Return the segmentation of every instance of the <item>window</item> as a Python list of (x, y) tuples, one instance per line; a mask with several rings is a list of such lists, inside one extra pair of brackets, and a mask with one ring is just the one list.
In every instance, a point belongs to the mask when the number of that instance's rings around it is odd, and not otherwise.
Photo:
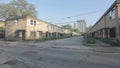
[(52, 25), (51, 27), (51, 31), (53, 29)]
[(46, 26), (49, 27), (49, 25)]
[(120, 25), (119, 27), (119, 36), (120, 34)]
[(33, 31), (32, 32), (31, 30), (30, 35), (32, 38), (34, 34), (33, 35)]
[(15, 25), (17, 26), (18, 25), (18, 21), (16, 19), (15, 21)]
[(30, 34), (31, 37), (36, 37), (36, 31), (31, 31)]
[(36, 21), (30, 20), (30, 24), (35, 26), (36, 25)]
[(34, 21), (34, 25), (36, 25), (36, 21)]
[(33, 25), (33, 20), (30, 20), (30, 24)]
[(112, 9), (109, 14), (109, 18), (112, 19), (116, 18), (116, 13), (115, 9)]
[(36, 37), (36, 32), (34, 30), (34, 37)]

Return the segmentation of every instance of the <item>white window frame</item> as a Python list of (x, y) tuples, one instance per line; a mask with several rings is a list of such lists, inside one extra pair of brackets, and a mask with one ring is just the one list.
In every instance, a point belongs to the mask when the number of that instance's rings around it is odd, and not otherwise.
[(33, 25), (33, 20), (30, 20), (30, 25)]
[(109, 18), (111, 19), (115, 19), (116, 17), (116, 11), (114, 7), (109, 13)]
[(15, 24), (17, 27), (18, 24), (18, 20), (15, 20)]

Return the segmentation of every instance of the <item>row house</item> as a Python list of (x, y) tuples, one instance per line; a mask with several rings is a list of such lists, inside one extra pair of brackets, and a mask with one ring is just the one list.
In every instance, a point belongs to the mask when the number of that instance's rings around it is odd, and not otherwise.
[(0, 21), (0, 28), (4, 28), (5, 26), (4, 21)]
[(5, 34), (4, 30), (5, 26), (5, 22), (4, 21), (0, 21), (0, 39), (3, 39), (4, 37), (4, 32)]
[(89, 31), (89, 33), (88, 31), (89, 35), (94, 36), (92, 37), (106, 38), (115, 38), (120, 40), (120, 0), (116, 0), (110, 7), (103, 15), (97, 22)]
[(70, 31), (69, 31), (66, 29), (64, 29), (58, 26), (42, 20), (28, 16), (15, 16), (17, 17), (12, 17), (7, 19), (6, 22), (5, 34), (6, 40), (26, 40), (35, 39), (39, 39), (53, 37), (59, 37), (68, 36), (70, 35)]

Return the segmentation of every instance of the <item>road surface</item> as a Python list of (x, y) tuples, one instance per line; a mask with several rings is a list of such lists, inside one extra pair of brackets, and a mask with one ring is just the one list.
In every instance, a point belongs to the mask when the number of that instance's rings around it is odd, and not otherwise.
[(0, 68), (120, 68), (120, 48), (118, 47), (92, 47), (83, 45), (83, 37), (81, 36), (79, 37), (75, 37), (63, 39), (50, 41), (44, 42), (11, 42), (7, 43), (1, 42), (0, 45)]

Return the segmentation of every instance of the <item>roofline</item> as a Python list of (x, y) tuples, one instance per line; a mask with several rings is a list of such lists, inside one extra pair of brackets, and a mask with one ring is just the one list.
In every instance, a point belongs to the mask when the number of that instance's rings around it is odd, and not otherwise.
[[(23, 19), (23, 18), (32, 18), (42, 22), (41, 21), (48, 24), (61, 28), (63, 28), (54, 24), (45, 21), (31, 16), (16, 16), (12, 18), (8, 18), (8, 19), (6, 19), (6, 21), (10, 21), (10, 20), (18, 20), (18, 19)], [(64, 29), (64, 28), (63, 29)]]
[(63, 27), (61, 27), (56, 25), (49, 22), (47, 22), (43, 20), (36, 18), (30, 16), (26, 16), (32, 18), (33, 18), (39, 21), (41, 21), (48, 24), (61, 28)]
[(7, 18), (5, 21), (16, 20), (26, 18), (28, 16), (14, 16), (12, 17), (11, 15), (11, 18)]
[(6, 21), (0, 20), (0, 22), (4, 22)]
[(113, 2), (113, 3), (105, 12), (100, 18), (93, 26), (89, 31), (93, 28), (96, 26), (94, 25), (97, 25), (102, 18), (106, 15), (107, 15), (108, 12), (116, 6), (116, 4), (120, 4), (120, 0), (117, 0)]

